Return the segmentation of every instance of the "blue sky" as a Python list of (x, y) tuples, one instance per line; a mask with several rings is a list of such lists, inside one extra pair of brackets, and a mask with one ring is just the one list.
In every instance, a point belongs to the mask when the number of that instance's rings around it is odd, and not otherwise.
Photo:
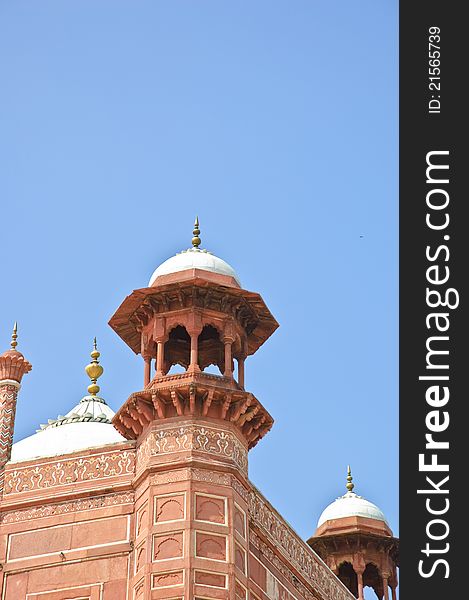
[(398, 526), (397, 373), (397, 5), (392, 0), (283, 1), (90, 1), (0, 1), (0, 183), (3, 265), (0, 299), (0, 342), (7, 348), (12, 321), (19, 320), (20, 348), (34, 365), (25, 381), (17, 408), (16, 439), (29, 435), (39, 423), (68, 411), (86, 391), (84, 370), (93, 336), (97, 335), (105, 369), (101, 392), (115, 410), (142, 384), (142, 364), (106, 324), (111, 315), (130, 290), (145, 286), (155, 266), (189, 244), (194, 214), (200, 215), (203, 245), (234, 265), (245, 288), (260, 292), (282, 326), (246, 365), (246, 384), (277, 420), (272, 431), (251, 453), (250, 478), (304, 538), (312, 534), (322, 508), (344, 491), (346, 465), (351, 462), (358, 491), (383, 508), (395, 532)]

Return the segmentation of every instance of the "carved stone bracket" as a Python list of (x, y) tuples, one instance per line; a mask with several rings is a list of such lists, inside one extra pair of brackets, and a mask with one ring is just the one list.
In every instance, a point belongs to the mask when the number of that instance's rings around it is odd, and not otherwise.
[(113, 424), (120, 433), (128, 439), (137, 439), (152, 421), (160, 422), (171, 417), (209, 417), (232, 423), (239, 429), (251, 449), (273, 426), (273, 419), (258, 400), (250, 393), (240, 389), (227, 379), (203, 373), (184, 373), (176, 376), (167, 376), (153, 382), (151, 387), (131, 395), (114, 417)]

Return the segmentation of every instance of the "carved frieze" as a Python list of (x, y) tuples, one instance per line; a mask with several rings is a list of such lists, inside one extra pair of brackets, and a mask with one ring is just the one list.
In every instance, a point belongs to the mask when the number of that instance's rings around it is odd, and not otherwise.
[(182, 468), (153, 474), (150, 478), (150, 485), (161, 485), (169, 483), (173, 483), (181, 481), (185, 481), (190, 479), (203, 482), (212, 483), (217, 485), (230, 486), (231, 484), (231, 475), (226, 473), (202, 469), (192, 468)]
[(22, 467), (19, 465), (5, 472), (4, 496), (39, 490), (48, 489), (69, 484), (96, 480), (133, 474), (135, 470), (135, 451), (132, 449), (78, 457), (71, 459), (46, 462), (38, 465), (30, 465)]
[(133, 504), (134, 500), (134, 492), (125, 492), (122, 493), (103, 495), (55, 504), (51, 504), (34, 507), (22, 510), (12, 511), (0, 514), (0, 522), (6, 524), (35, 520), (39, 518), (79, 512), (128, 504)]
[(153, 457), (189, 451), (195, 451), (207, 454), (215, 458), (230, 459), (243, 473), (247, 473), (247, 450), (233, 433), (225, 430), (196, 425), (190, 425), (179, 427), (174, 427), (157, 431), (151, 431), (137, 450), (137, 471), (141, 470), (148, 462)]

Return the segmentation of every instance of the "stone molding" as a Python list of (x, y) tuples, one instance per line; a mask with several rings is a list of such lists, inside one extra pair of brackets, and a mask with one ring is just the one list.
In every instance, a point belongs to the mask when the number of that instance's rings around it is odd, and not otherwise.
[(147, 462), (153, 457), (166, 455), (180, 452), (195, 451), (207, 454), (214, 458), (230, 459), (245, 475), (247, 473), (248, 461), (247, 450), (242, 444), (234, 433), (226, 430), (205, 425), (191, 425), (175, 427), (151, 431), (137, 449), (137, 471), (142, 470)]
[(55, 504), (40, 506), (22, 510), (7, 512), (0, 516), (0, 523), (9, 524), (32, 520), (40, 518), (73, 513), (128, 504), (133, 504), (134, 500), (134, 492), (125, 492), (122, 493), (103, 495)]
[(194, 468), (183, 468), (180, 469), (153, 474), (150, 478), (150, 485), (160, 485), (164, 484), (190, 480), (211, 483), (218, 485), (229, 486), (231, 485), (231, 477), (229, 474), (221, 472)]
[(12, 465), (5, 473), (4, 496), (23, 493), (90, 481), (135, 474), (135, 450), (126, 450), (117, 451), (85, 456), (81, 456), (62, 461), (51, 461), (22, 467), (20, 463)]

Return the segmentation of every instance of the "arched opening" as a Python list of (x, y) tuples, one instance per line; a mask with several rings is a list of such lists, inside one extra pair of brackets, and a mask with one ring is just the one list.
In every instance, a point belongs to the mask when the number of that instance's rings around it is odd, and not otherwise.
[(198, 356), (199, 366), (202, 371), (208, 372), (219, 375), (223, 374), (224, 362), (224, 345), (221, 341), (219, 331), (212, 325), (205, 325), (202, 330), (198, 338)]
[[(165, 373), (168, 373), (174, 365), (178, 365), (187, 371), (190, 361), (190, 354), (191, 342), (190, 337), (185, 327), (178, 325), (172, 329), (170, 333), (164, 349), (165, 367)], [(175, 372), (181, 372), (180, 370)]]
[(348, 562), (344, 562), (339, 566), (338, 577), (351, 592), (356, 597), (358, 597), (358, 582), (357, 575), (354, 570), (352, 564)]
[(173, 364), (166, 373), (166, 375), (172, 375), (181, 374), (186, 372), (186, 368), (182, 366), (179, 364)]
[(368, 563), (363, 574), (363, 584), (365, 588), (368, 587), (373, 589), (377, 598), (382, 599), (384, 594), (382, 577), (378, 568), (374, 563)]

